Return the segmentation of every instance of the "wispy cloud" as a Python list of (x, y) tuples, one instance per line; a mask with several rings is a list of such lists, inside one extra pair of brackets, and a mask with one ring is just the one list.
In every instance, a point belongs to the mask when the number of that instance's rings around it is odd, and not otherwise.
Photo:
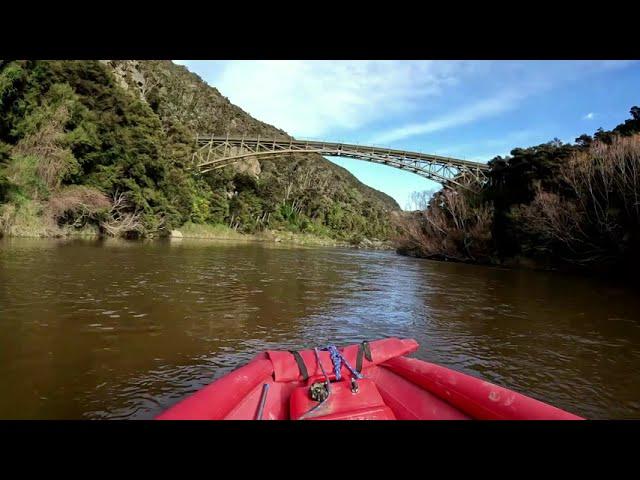
[(422, 123), (416, 123), (410, 124), (384, 132), (376, 134), (371, 138), (369, 143), (387, 143), (418, 135), (431, 133), (452, 127), (463, 125), (513, 109), (525, 95), (512, 91), (497, 95), (497, 96), (479, 101), (472, 105), (453, 111), (453, 112)]
[(584, 121), (585, 120), (590, 120), (594, 119), (596, 113), (590, 112), (583, 116)]
[(433, 153), (439, 155), (457, 157), (471, 160), (482, 161), (487, 161), (499, 155), (504, 156), (514, 148), (519, 147), (526, 147), (538, 143), (545, 142), (544, 134), (537, 130), (533, 129), (521, 129), (507, 133), (501, 137), (485, 139), (466, 143), (458, 143), (454, 145), (442, 147), (435, 149)]
[(400, 114), (405, 115), (417, 110), (425, 98), (441, 95), (447, 89), (457, 84), (462, 76), (473, 70), (473, 65), (462, 62), (355, 61), (239, 61), (226, 63), (214, 83), (225, 96), (257, 118), (275, 125), (296, 136), (303, 137), (316, 137), (324, 135), (330, 130), (353, 130), (380, 119)]
[(236, 104), (256, 118), (276, 126), (299, 138), (319, 138), (338, 136), (337, 140), (363, 141), (376, 144), (383, 144), (466, 125), (503, 114), (520, 106), (528, 97), (570, 82), (583, 82), (591, 74), (623, 68), (635, 62), (627, 61), (338, 61), (181, 61), (175, 62), (188, 66)]
[[(623, 68), (635, 62), (632, 61), (585, 61), (567, 62), (555, 61), (553, 62), (508, 62), (489, 65), (489, 73), (502, 81), (497, 89), (485, 99), (479, 100), (469, 106), (460, 107), (441, 116), (418, 123), (412, 123), (378, 133), (370, 138), (370, 143), (384, 144), (420, 135), (424, 135), (467, 124), (499, 115), (515, 108), (526, 98), (554, 88), (564, 83), (583, 78), (591, 74), (607, 70)], [(590, 113), (584, 118), (592, 119), (595, 114)]]

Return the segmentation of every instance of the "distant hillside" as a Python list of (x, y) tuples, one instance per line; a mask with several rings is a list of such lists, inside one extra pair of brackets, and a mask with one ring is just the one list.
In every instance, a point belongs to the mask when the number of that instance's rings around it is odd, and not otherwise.
[(388, 196), (362, 184), (346, 170), (319, 156), (290, 156), (278, 160), (250, 161), (205, 175), (192, 174), (188, 169), (198, 133), (289, 137), (283, 130), (256, 120), (188, 70), (169, 61), (0, 61), (0, 231), (7, 233), (47, 235), (87, 228), (113, 235), (160, 235), (185, 223), (224, 224), (248, 233), (267, 228), (314, 233), (344, 239), (367, 237), (385, 239), (391, 234), (390, 213), (400, 207)]

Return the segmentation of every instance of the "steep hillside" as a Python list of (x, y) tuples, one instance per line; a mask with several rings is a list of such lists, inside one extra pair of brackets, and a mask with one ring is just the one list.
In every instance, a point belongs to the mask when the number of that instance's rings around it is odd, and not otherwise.
[[(285, 138), (291, 138), (287, 133), (273, 126), (255, 119), (243, 110), (234, 105), (215, 88), (210, 86), (195, 73), (189, 72), (187, 68), (168, 61), (105, 61), (113, 70), (121, 85), (136, 91), (140, 98), (146, 101), (162, 120), (166, 132), (170, 131), (174, 125), (183, 125), (193, 137), (200, 132), (216, 135), (239, 135)], [(393, 211), (400, 208), (391, 197), (360, 182), (345, 169), (325, 159), (321, 155), (288, 156), (275, 163), (279, 171), (296, 167), (298, 162), (303, 159), (311, 159), (316, 167), (326, 169), (337, 177), (338, 181), (342, 181), (362, 191), (363, 195), (375, 203), (380, 203)], [(236, 166), (236, 170), (260, 174), (262, 164), (250, 158), (245, 164)]]
[(399, 208), (391, 198), (362, 184), (347, 171), (321, 157), (297, 156), (262, 162), (255, 160), (204, 175), (194, 174), (189, 168), (197, 133), (288, 136), (285, 132), (251, 117), (187, 69), (167, 61), (0, 61), (0, 232), (17, 235), (49, 235), (86, 229), (112, 235), (160, 235), (187, 222), (206, 224), (224, 224), (247, 233), (267, 228), (315, 233), (341, 239), (386, 238), (390, 235), (389, 212)]

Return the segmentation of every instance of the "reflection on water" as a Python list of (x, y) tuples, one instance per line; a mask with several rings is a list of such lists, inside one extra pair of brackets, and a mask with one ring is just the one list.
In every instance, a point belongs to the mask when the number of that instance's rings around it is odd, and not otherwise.
[(142, 242), (4, 239), (0, 241), (0, 392), (0, 418), (151, 418), (166, 407), (268, 348), (290, 349), (395, 336), (416, 338), (422, 347), (415, 356), (469, 373), (591, 418), (640, 418), (640, 301), (635, 290), (609, 286), (601, 280), (551, 273), (507, 270), (409, 259), (390, 252), (293, 248), (268, 244), (196, 241)]

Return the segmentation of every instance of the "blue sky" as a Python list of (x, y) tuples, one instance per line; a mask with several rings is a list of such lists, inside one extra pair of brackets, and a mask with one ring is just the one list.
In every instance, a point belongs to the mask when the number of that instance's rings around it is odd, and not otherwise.
[[(497, 155), (507, 155), (511, 149), (539, 144), (557, 137), (569, 143), (582, 133), (592, 134), (598, 127), (610, 129), (629, 117), (630, 106), (640, 105), (640, 62), (634, 61), (266, 61), (182, 61), (175, 61), (186, 66), (255, 118), (271, 124), (300, 139), (318, 139), (385, 146), (486, 162)], [(343, 158), (329, 159), (346, 168), (363, 182), (394, 197), (402, 208), (407, 207), (411, 192), (440, 188), (437, 184), (413, 174), (381, 165)]]

